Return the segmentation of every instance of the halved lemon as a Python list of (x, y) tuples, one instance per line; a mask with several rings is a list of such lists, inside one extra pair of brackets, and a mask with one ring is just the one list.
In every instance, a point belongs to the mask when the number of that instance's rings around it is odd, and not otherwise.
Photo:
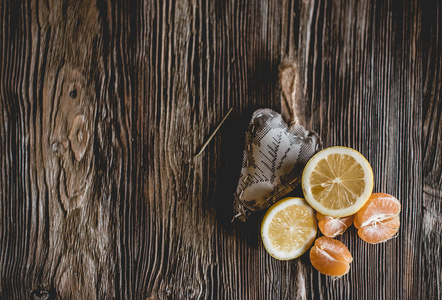
[(307, 164), (303, 172), (302, 179), (302, 186), (305, 198), (310, 205), (321, 214), (334, 217), (343, 217), (351, 215), (357, 212), (366, 203), (372, 192), (373, 188), (373, 174), (372, 169), (369, 163), (362, 154), (355, 150), (347, 147), (336, 146), (325, 149), (319, 152), (312, 157)]
[(288, 260), (296, 258), (303, 254), (309, 248), (316, 237), (317, 229), (317, 225), (315, 216), (315, 212), (304, 199), (298, 198), (285, 198), (272, 206), (267, 212), (262, 222), (261, 230), (261, 234), (264, 246), (268, 253), (275, 258), (281, 260)]

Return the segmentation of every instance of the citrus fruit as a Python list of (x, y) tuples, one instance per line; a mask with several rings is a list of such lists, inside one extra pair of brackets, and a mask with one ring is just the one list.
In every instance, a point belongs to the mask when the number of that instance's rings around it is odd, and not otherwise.
[(341, 242), (337, 240), (324, 236), (317, 239), (314, 244), (310, 251), (310, 259), (313, 266), (321, 273), (330, 276), (340, 276), (344, 275), (348, 272), (350, 268), (350, 264), (353, 259), (351, 254), (346, 246)]
[(288, 260), (293, 259), (301, 255), (309, 248), (316, 236), (317, 230), (317, 225), (314, 211), (307, 203), (304, 199), (298, 198), (285, 198), (272, 206), (267, 212), (262, 222), (261, 230), (261, 234), (264, 246), (268, 253), (275, 258), (282, 260)]
[(343, 217), (351, 215), (355, 213), (365, 204), (372, 192), (373, 186), (373, 174), (372, 169), (369, 163), (362, 154), (351, 148), (337, 146), (325, 149), (319, 152), (312, 157), (307, 164), (303, 172), (302, 179), (302, 186), (305, 198), (312, 207), (324, 215), (335, 217)]
[(318, 212), (317, 211), (316, 215), (318, 222), (318, 226), (323, 235), (333, 238), (345, 232), (347, 228), (351, 226), (353, 222), (354, 215), (349, 216), (345, 217), (334, 217), (326, 216)]
[(400, 224), (399, 213), (401, 209), (401, 205), (398, 199), (391, 195), (383, 193), (373, 193), (365, 205), (356, 214), (354, 221), (354, 225), (358, 229), (358, 234), (361, 239), (369, 243), (376, 244), (387, 240), (393, 237), (398, 232)]

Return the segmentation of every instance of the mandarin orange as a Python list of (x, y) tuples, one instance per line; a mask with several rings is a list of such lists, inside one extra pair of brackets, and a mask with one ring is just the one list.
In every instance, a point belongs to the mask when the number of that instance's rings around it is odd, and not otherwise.
[(341, 242), (337, 240), (327, 237), (323, 236), (315, 240), (314, 246), (310, 249), (310, 259), (313, 266), (321, 273), (330, 276), (340, 276), (344, 275), (348, 272), (350, 268), (350, 264), (353, 259), (351, 254), (346, 246)]
[(354, 225), (358, 229), (358, 234), (361, 239), (369, 243), (375, 244), (378, 243), (383, 242), (391, 238), (398, 232), (400, 224), (399, 214), (401, 209), (401, 205), (398, 199), (391, 195), (383, 193), (375, 193), (370, 196), (367, 202), (356, 214), (354, 220)]
[(333, 217), (324, 215), (319, 212), (316, 212), (316, 217), (318, 221), (318, 226), (323, 235), (333, 238), (345, 232), (347, 228), (351, 226), (353, 222), (354, 216), (355, 215), (351, 215), (346, 217)]

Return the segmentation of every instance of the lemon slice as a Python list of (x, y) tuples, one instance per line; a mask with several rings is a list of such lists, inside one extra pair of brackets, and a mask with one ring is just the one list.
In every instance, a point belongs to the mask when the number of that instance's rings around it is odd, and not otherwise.
[(317, 229), (317, 225), (315, 216), (315, 212), (307, 203), (304, 199), (298, 198), (285, 198), (272, 206), (267, 212), (262, 222), (261, 230), (261, 234), (264, 246), (268, 253), (275, 258), (281, 260), (288, 260), (293, 259), (303, 254), (310, 246), (316, 237)]
[(305, 198), (310, 205), (321, 214), (334, 217), (343, 217), (351, 215), (357, 212), (366, 202), (372, 193), (373, 185), (373, 174), (372, 169), (369, 163), (362, 154), (355, 150), (350, 148), (337, 146), (328, 148), (319, 152), (310, 159), (303, 172), (302, 179), (302, 186)]

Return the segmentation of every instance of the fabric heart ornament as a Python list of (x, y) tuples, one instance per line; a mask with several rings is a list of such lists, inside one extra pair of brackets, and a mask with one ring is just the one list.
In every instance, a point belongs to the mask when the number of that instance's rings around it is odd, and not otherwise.
[(280, 76), (280, 82), (282, 89), (282, 111), (287, 123), (279, 113), (269, 109), (260, 109), (254, 112), (246, 134), (242, 167), (234, 199), (234, 218), (244, 221), (253, 213), (267, 208), (299, 185), (304, 167), (310, 158), (322, 148), (320, 138), (315, 132), (306, 130), (300, 123), (296, 107), (296, 88), (297, 84), (296, 67), (293, 63), (286, 63), (281, 67)]

